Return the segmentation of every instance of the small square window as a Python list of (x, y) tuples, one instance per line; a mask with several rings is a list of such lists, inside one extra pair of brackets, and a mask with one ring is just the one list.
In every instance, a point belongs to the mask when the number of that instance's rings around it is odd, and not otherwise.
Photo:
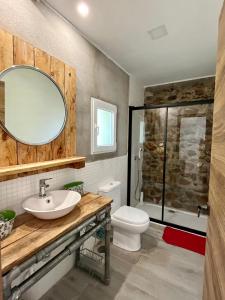
[(91, 98), (91, 153), (94, 154), (110, 152), (116, 151), (116, 137), (117, 107), (104, 101), (95, 98)]

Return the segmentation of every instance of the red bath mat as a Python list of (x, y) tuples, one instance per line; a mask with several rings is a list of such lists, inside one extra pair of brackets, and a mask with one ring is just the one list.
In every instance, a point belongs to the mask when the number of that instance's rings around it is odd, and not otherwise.
[(177, 229), (169, 227), (166, 227), (163, 234), (163, 239), (166, 243), (180, 247), (200, 254), (205, 256), (205, 252), (206, 238), (202, 236), (201, 236), (191, 233)]

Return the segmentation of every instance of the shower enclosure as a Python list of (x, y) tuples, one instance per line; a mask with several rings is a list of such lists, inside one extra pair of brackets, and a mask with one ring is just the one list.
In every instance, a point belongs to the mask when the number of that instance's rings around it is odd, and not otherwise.
[(213, 100), (202, 100), (198, 101), (189, 101), (165, 105), (153, 105), (141, 107), (130, 107), (129, 144), (128, 187), (128, 205), (140, 208), (146, 211), (149, 215), (150, 219), (160, 223), (169, 224), (192, 231), (201, 232), (206, 232), (207, 222), (207, 214), (201, 213), (198, 218), (198, 211), (199, 207), (207, 207), (208, 197), (209, 175), (213, 113)]

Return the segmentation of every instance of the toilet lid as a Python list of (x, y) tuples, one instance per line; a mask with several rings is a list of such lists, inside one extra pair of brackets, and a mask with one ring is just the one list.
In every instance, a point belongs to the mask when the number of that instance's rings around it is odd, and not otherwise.
[(113, 215), (113, 217), (117, 219), (127, 223), (132, 224), (140, 225), (148, 222), (149, 221), (149, 217), (147, 213), (139, 209), (133, 207), (127, 206), (121, 206)]

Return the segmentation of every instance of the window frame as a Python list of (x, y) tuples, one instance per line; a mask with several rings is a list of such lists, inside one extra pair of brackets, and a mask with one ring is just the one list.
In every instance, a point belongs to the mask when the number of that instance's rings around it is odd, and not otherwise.
[[(117, 148), (117, 106), (113, 104), (107, 102), (93, 97), (91, 97), (91, 153), (92, 155), (97, 154), (109, 153), (116, 152)], [(114, 118), (114, 126), (113, 130), (114, 134), (114, 141), (113, 145), (109, 146), (98, 146), (97, 143), (98, 128), (97, 125), (97, 109), (99, 109), (112, 112), (114, 115), (113, 120)]]

